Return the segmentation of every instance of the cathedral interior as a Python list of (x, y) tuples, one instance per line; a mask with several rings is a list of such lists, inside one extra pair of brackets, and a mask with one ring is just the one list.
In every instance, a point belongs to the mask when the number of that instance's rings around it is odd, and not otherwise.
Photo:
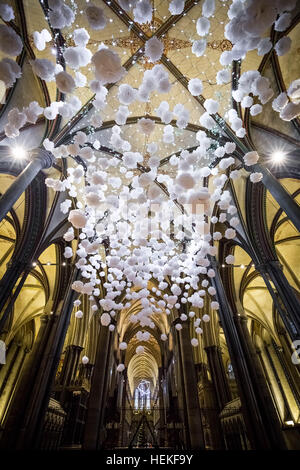
[[(295, 1), (212, 0), (93, 0), (3, 0), (0, 7), (0, 449), (79, 450), (143, 449), (210, 450), (300, 450), (300, 81), (300, 3)], [(197, 197), (203, 210), (189, 227), (177, 225), (177, 233), (162, 234), (163, 223), (142, 237), (144, 219), (139, 223), (138, 207), (146, 207), (150, 219), (156, 217), (147, 200), (174, 209), (176, 222), (187, 204), (193, 208)], [(120, 206), (130, 196), (128, 219), (123, 217)]]

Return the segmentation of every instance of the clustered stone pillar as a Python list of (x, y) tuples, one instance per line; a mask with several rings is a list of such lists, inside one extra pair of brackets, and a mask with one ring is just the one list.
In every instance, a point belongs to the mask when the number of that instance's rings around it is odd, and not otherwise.
[[(16, 300), (25, 282), (30, 271), (28, 267), (27, 263), (21, 263), (16, 261), (12, 266), (8, 268), (1, 281), (0, 282), (0, 313), (5, 306), (6, 307), (1, 317), (0, 322), (0, 334), (6, 333), (6, 322), (8, 322), (9, 315), (13, 308)], [(14, 292), (12, 292), (14, 286), (19, 276), (24, 269), (24, 271)], [(8, 304), (5, 303), (9, 300)]]
[(128, 379), (127, 374), (127, 370), (125, 369), (120, 375), (119, 381), (120, 380), (122, 384), (122, 387), (120, 401), (120, 423), (119, 442), (120, 446), (123, 447), (125, 442), (125, 432), (126, 416), (127, 394)]
[(164, 371), (163, 367), (159, 367), (158, 375), (159, 397), (159, 413), (160, 417), (159, 434), (160, 446), (162, 447), (166, 447), (166, 412), (164, 396)]
[(240, 336), (245, 345), (245, 348), (248, 361), (248, 367), (251, 373), (252, 380), (256, 388), (256, 393), (259, 398), (258, 398), (262, 404), (261, 409), (261, 413), (265, 423), (268, 423), (268, 427), (270, 427), (269, 433), (270, 439), (272, 439), (275, 444), (276, 440), (280, 446), (280, 440), (283, 439), (277, 412), (269, 389), (265, 378), (261, 364), (257, 355), (257, 352), (250, 335), (247, 325), (247, 317), (241, 314), (236, 317), (238, 323), (237, 327), (240, 328)]
[[(19, 175), (3, 195), (0, 199), (0, 221), (2, 221), (6, 214), (10, 211), (14, 204), (26, 189), (40, 170), (50, 168), (53, 163), (53, 155), (48, 151), (43, 148), (32, 150), (28, 155), (31, 161)], [(7, 153), (9, 154), (11, 148), (7, 147)]]
[[(173, 423), (178, 422), (182, 423), (183, 429), (178, 440), (182, 441), (188, 445), (189, 445), (188, 425), (186, 405), (184, 384), (183, 379), (183, 366), (181, 354), (181, 350), (179, 341), (179, 337), (177, 332), (174, 328), (174, 334), (173, 338), (174, 342), (173, 353), (173, 360), (171, 376), (172, 378), (172, 401), (171, 405), (172, 413), (175, 414), (175, 408), (177, 412), (176, 417), (176, 421), (173, 416)], [(173, 406), (175, 402), (177, 406)], [(176, 319), (174, 323), (176, 325)]]
[(109, 349), (111, 333), (107, 327), (101, 325), (97, 348), (95, 364), (92, 378), (90, 395), (89, 397), (87, 414), (84, 432), (83, 447), (86, 450), (94, 450), (99, 449), (101, 442), (103, 413), (104, 409), (104, 402), (105, 388), (107, 377), (107, 372), (110, 356)]
[[(31, 268), (31, 261), (35, 251), (38, 235), (34, 231), (33, 244), (26, 245), (25, 253), (20, 250), (14, 254), (10, 262), (4, 275), (0, 281), (0, 312), (6, 307), (0, 319), (0, 332), (4, 331), (6, 323), (15, 301), (21, 290), (26, 280)], [(29, 158), (32, 160), (10, 186), (0, 199), (0, 221), (2, 221), (7, 214), (13, 207), (14, 204), (31, 183), (40, 170), (51, 167), (54, 158), (51, 153), (42, 148), (38, 148), (28, 153)], [(10, 153), (10, 148), (6, 146), (0, 146), (0, 155), (8, 157)], [(13, 288), (19, 278), (19, 282), (13, 293)], [(42, 222), (38, 219), (37, 223)], [(34, 238), (36, 235), (36, 241)]]
[(19, 437), (19, 430), (26, 413), (28, 412), (28, 404), (30, 400), (31, 389), (34, 385), (35, 377), (35, 373), (38, 369), (38, 365), (42, 358), (47, 339), (47, 331), (49, 328), (49, 320), (50, 318), (48, 314), (45, 314), (40, 317), (41, 324), (38, 335), (36, 339), (32, 350), (24, 366), (24, 369), (10, 408), (7, 421), (5, 424), (5, 431), (2, 439), (0, 443), (0, 448), (15, 448)]
[(263, 173), (263, 178), (262, 182), (266, 188), (272, 195), (300, 233), (300, 208), (296, 201), (295, 201), (276, 178), (272, 174), (268, 168), (261, 164), (258, 163), (251, 167), (251, 172), (252, 170)]
[(8, 368), (2, 367), (0, 375), (0, 388), (1, 392), (0, 409), (0, 424), (2, 428), (5, 424), (5, 415), (11, 399), (11, 396), (17, 383), (20, 372), (24, 363), (25, 357), (28, 351), (22, 344), (18, 344), (17, 341), (13, 340), (9, 352), (7, 359)]
[(222, 358), (221, 351), (220, 347), (216, 345), (205, 346), (205, 351), (207, 356), (209, 371), (210, 371), (216, 394), (219, 408), (220, 412), (224, 408), (225, 404), (231, 400), (231, 395), (225, 371)]
[[(256, 268), (259, 271), (265, 282), (277, 308), (283, 322), (289, 335), (292, 340), (300, 339), (300, 318), (299, 314), (300, 308), (300, 302), (283, 272), (280, 262), (275, 260), (270, 260), (270, 261), (257, 265)], [(272, 281), (279, 295), (279, 300), (276, 295), (269, 282)]]
[(278, 346), (274, 341), (274, 347), (279, 360), (287, 378), (292, 392), (297, 403), (298, 408), (300, 408), (300, 364), (296, 365), (291, 361), (291, 357), (293, 353), (293, 351), (290, 346), (290, 342), (286, 330), (279, 325), (278, 333), (280, 340), (281, 346)]
[(24, 368), (20, 382), (18, 386), (11, 405), (8, 418), (5, 427), (5, 431), (0, 443), (1, 448), (8, 449), (38, 449), (43, 430), (44, 419), (48, 404), (51, 390), (58, 364), (73, 307), (73, 303), (77, 294), (71, 289), (71, 285), (77, 277), (78, 273), (76, 268), (70, 278), (68, 288), (64, 298), (57, 307), (53, 314), (47, 312), (41, 319), (41, 326), (36, 340)]
[(260, 368), (257, 368), (256, 355), (251, 346), (251, 341), (248, 330), (246, 331), (244, 322), (239, 326), (234, 323), (234, 316), (226, 296), (222, 281), (217, 264), (213, 261), (213, 265), (216, 274), (213, 279), (213, 283), (216, 289), (220, 305), (219, 314), (226, 339), (231, 359), (237, 380), (242, 404), (242, 409), (251, 444), (253, 449), (286, 449), (286, 445), (284, 440), (270, 395), (263, 385)]
[(190, 339), (189, 326), (189, 320), (183, 322), (182, 329), (177, 333), (181, 359), (182, 363), (182, 370), (183, 388), (187, 422), (188, 429), (187, 430), (187, 434), (189, 439), (188, 446), (192, 449), (197, 450), (204, 449), (204, 440), (201, 417), (198, 394), (196, 373)]
[(197, 371), (199, 392), (200, 408), (201, 413), (203, 413), (203, 424), (205, 439), (205, 446), (215, 450), (220, 450), (225, 448), (221, 426), (219, 415), (221, 410), (220, 411), (214, 382), (208, 379), (208, 369), (206, 363), (199, 363), (196, 365)]

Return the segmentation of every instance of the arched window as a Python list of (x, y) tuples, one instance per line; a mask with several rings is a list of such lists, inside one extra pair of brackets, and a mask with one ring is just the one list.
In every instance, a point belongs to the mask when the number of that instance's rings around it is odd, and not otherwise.
[(149, 410), (150, 410), (150, 394), (149, 392), (146, 396), (146, 409)]
[(5, 341), (0, 340), (0, 364), (5, 364), (6, 362), (6, 346), (4, 342)]
[(135, 389), (134, 403), (134, 407), (137, 411), (139, 408), (139, 393), (138, 388)]
[(134, 397), (134, 408), (137, 410), (141, 410), (145, 409), (149, 410), (151, 407), (151, 395), (150, 382), (145, 380), (142, 380), (139, 384), (135, 390)]
[(229, 379), (233, 379), (231, 380), (235, 379), (235, 377), (232, 365), (233, 364), (229, 363), (227, 368), (228, 370), (228, 375)]

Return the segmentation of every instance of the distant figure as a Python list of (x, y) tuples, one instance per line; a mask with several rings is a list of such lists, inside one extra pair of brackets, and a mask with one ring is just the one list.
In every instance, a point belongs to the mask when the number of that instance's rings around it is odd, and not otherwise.
[(0, 364), (6, 364), (6, 346), (4, 341), (0, 340)]

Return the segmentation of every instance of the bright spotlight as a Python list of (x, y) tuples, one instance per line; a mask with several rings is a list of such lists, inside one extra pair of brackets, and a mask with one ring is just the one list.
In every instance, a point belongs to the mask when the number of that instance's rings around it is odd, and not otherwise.
[(27, 154), (26, 150), (22, 147), (20, 146), (16, 146), (12, 148), (12, 154), (15, 159), (22, 160), (26, 158)]
[(289, 421), (285, 421), (285, 424), (289, 426), (294, 426), (294, 421), (292, 420), (287, 420)]
[(285, 157), (285, 154), (281, 151), (277, 151), (272, 153), (272, 159), (275, 163), (279, 163), (283, 161)]

